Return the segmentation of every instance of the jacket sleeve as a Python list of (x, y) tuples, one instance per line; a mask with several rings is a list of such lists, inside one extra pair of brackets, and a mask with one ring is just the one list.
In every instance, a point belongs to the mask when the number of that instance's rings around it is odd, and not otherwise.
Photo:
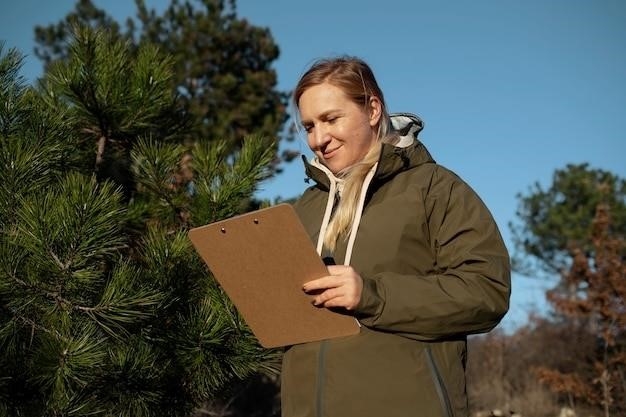
[(424, 200), (435, 267), (432, 272), (424, 275), (407, 275), (385, 272), (363, 277), (364, 286), (360, 302), (355, 311), (361, 323), (372, 328), (395, 333), (418, 340), (434, 340), (488, 331), (497, 325), (508, 310), (510, 294), (510, 260), (499, 230), (490, 212), (475, 192), (464, 182), (448, 170), (441, 167), (435, 170)]

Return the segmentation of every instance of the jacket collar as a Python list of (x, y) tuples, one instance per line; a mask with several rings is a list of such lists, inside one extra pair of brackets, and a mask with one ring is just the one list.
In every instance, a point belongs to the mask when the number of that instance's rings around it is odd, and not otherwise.
[[(399, 140), (395, 145), (383, 143), (377, 169), (373, 178), (374, 182), (385, 181), (392, 178), (399, 173), (425, 163), (433, 163), (434, 160), (426, 148), (417, 138), (424, 125), (422, 120), (418, 116), (408, 113), (397, 113), (391, 115), (392, 124), (399, 136)], [(331, 182), (330, 173), (315, 159), (310, 162), (302, 155), (306, 176), (314, 181), (324, 190), (328, 190)]]

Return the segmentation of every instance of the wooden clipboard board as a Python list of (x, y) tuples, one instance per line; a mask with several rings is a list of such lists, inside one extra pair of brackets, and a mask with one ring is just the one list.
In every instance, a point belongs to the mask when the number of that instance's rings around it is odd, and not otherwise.
[(288, 204), (279, 204), (274, 206), (189, 230), (189, 237), (196, 249), (263, 347), (269, 348), (322, 340), (335, 337), (357, 334), (360, 326), (354, 317), (333, 312), (327, 309), (312, 306), (312, 297), (302, 292), (302, 283), (328, 275), (327, 269), (314, 247), (292, 206)]

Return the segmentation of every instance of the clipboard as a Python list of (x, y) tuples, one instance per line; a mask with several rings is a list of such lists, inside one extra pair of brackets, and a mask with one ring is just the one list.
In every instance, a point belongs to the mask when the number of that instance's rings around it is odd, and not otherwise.
[(357, 334), (360, 326), (356, 318), (311, 305), (311, 296), (302, 291), (302, 283), (328, 275), (327, 268), (317, 253), (305, 229), (291, 205), (283, 203), (271, 207), (251, 212), (189, 230), (188, 235), (195, 248), (262, 346), (268, 348), (291, 345)]

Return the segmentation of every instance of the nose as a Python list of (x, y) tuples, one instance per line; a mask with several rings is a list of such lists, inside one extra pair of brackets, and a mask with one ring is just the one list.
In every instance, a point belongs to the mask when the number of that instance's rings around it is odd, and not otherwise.
[(326, 128), (322, 125), (315, 127), (312, 137), (313, 143), (311, 144), (313, 149), (319, 149), (325, 147), (331, 140), (331, 136)]

